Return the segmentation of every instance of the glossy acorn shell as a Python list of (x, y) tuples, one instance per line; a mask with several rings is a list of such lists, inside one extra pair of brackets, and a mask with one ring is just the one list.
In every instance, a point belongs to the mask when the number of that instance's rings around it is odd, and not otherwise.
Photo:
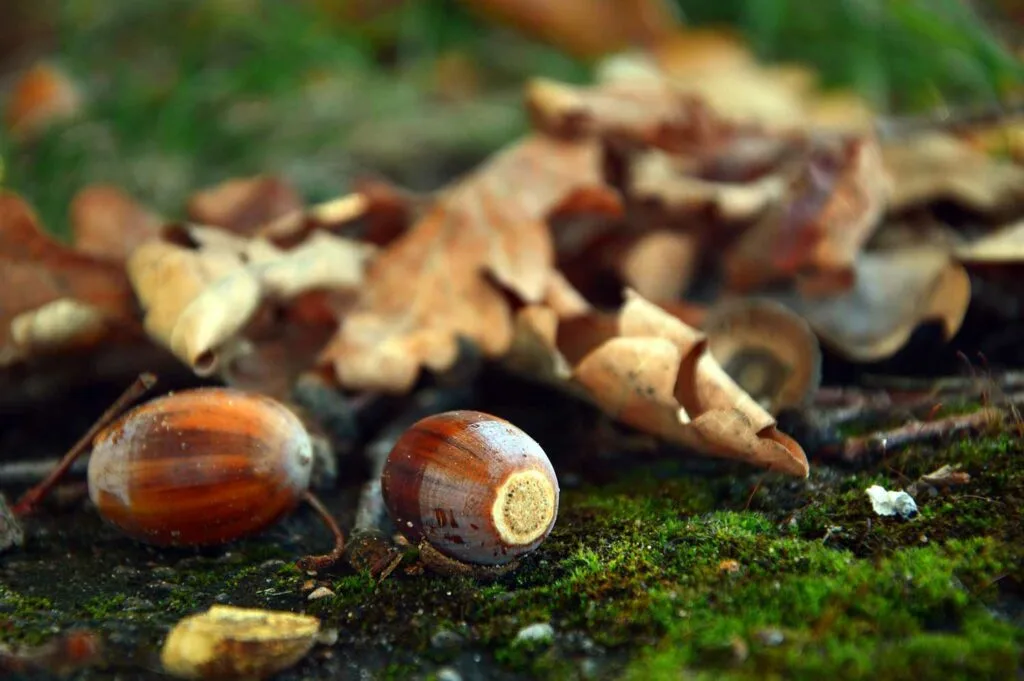
[(225, 388), (203, 388), (170, 394), (142, 405), (124, 415), (95, 438), (88, 469), (89, 493), (100, 514), (133, 538), (156, 545), (206, 545), (222, 543), (262, 530), (296, 507), (309, 484), (313, 458), (310, 438), (299, 419), (285, 406), (269, 398)]
[(557, 518), (559, 491), (555, 472), (539, 444), (509, 421), (482, 412), (456, 411), (426, 417), (406, 431), (389, 454), (381, 479), (383, 497), (391, 517), (399, 530), (413, 543), (427, 542), (433, 549), (454, 560), (475, 565), (501, 566), (537, 548), (550, 532)]

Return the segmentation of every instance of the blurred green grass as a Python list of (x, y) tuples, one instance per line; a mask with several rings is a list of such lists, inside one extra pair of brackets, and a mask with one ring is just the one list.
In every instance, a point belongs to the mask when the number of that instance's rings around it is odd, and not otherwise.
[[(232, 176), (271, 171), (286, 176), (312, 201), (344, 192), (354, 176), (376, 172), (416, 188), (434, 188), (523, 132), (527, 125), (519, 104), (522, 80), (536, 74), (580, 83), (588, 78), (593, 66), (482, 20), (455, 0), (404, 2), (367, 23), (341, 23), (325, 2), (283, 2), (271, 0), (137, 0), (131, 3), (66, 0), (55, 15), (57, 51), (53, 58), (85, 88), (89, 100), (83, 116), (27, 146), (0, 136), (0, 153), (6, 161), (5, 183), (30, 198), (51, 230), (65, 234), (67, 206), (73, 194), (87, 182), (114, 182), (161, 211), (177, 215), (190, 191)], [(826, 85), (852, 85), (884, 111), (914, 112), (945, 104), (994, 103), (1022, 81), (1021, 64), (963, 2), (892, 0), (726, 0), (719, 2), (677, 1), (688, 24), (724, 24), (737, 28), (765, 60), (800, 60), (818, 69)], [(482, 83), (473, 97), (454, 101), (439, 94), (437, 59), (456, 52), (471, 62)]]

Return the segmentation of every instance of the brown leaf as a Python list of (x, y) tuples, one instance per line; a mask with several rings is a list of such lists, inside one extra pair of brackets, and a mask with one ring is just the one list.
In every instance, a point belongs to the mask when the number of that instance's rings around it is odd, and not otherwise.
[(770, 284), (799, 278), (806, 291), (819, 295), (846, 290), (852, 283), (853, 264), (860, 249), (878, 225), (885, 209), (890, 190), (889, 179), (884, 172), (877, 142), (872, 138), (845, 138), (816, 144), (807, 162), (789, 189), (785, 200), (756, 226), (747, 231), (725, 260), (726, 275), (730, 289), (740, 292), (750, 291)]
[(129, 329), (134, 325), (132, 292), (122, 268), (75, 251), (55, 241), (41, 230), (37, 216), (27, 203), (11, 192), (0, 190), (0, 365), (9, 364), (24, 357), (92, 343), (113, 329)]
[(625, 304), (616, 316), (592, 313), (563, 320), (556, 334), (552, 332), (553, 316), (545, 313), (543, 307), (521, 309), (517, 316), (517, 344), (505, 361), (511, 368), (533, 372), (533, 376), (593, 401), (607, 414), (642, 431), (693, 449), (702, 454), (738, 460), (800, 477), (808, 475), (807, 458), (798, 443), (776, 429), (774, 418), (740, 389), (708, 352), (705, 335), (631, 291), (627, 291)]
[(452, 366), (457, 354), (457, 339), (461, 336), (477, 344), (488, 358), (504, 355), (512, 340), (512, 314), (502, 288), (529, 304), (543, 298), (551, 280), (554, 256), (546, 218), (579, 187), (601, 187), (597, 147), (536, 136), (527, 138), (494, 156), (487, 164), (443, 193), (436, 204), (406, 233), (391, 244), (374, 263), (356, 309), (348, 315), (338, 335), (322, 355), (325, 363), (332, 364), (341, 384), (350, 389), (405, 391), (413, 385), (422, 366), (437, 372)]
[(82, 189), (73, 197), (69, 211), (75, 249), (101, 259), (123, 262), (134, 249), (143, 243), (158, 237), (163, 220), (114, 186), (95, 184)]
[(301, 211), (303, 203), (296, 190), (279, 177), (261, 176), (232, 179), (196, 193), (190, 198), (187, 208), (189, 219), (200, 224), (222, 227), (237, 233), (248, 235), (264, 225), (289, 214)]
[(1024, 221), (1003, 227), (991, 234), (955, 249), (954, 254), (959, 262), (969, 265), (982, 265), (986, 266), (1001, 265), (1011, 265), (1020, 266), (1024, 261)]
[(762, 214), (767, 208), (780, 200), (784, 193), (785, 181), (779, 174), (769, 174), (749, 182), (720, 181), (699, 177), (691, 159), (670, 154), (655, 149), (634, 156), (630, 165), (625, 191), (632, 201), (658, 205), (665, 219), (684, 224), (694, 223), (697, 216), (708, 213), (715, 226), (746, 223)]
[(666, 81), (657, 77), (647, 79), (614, 81), (593, 86), (575, 86), (541, 78), (530, 81), (526, 88), (526, 104), (535, 128), (549, 134), (567, 138), (594, 137), (622, 138), (634, 143), (679, 152), (708, 149), (724, 142), (735, 134), (734, 127), (712, 113), (700, 100), (676, 90)]
[(886, 144), (882, 149), (884, 163), (893, 179), (893, 195), (890, 202), (890, 210), (899, 211), (940, 201), (949, 201), (982, 214), (994, 214), (1020, 207), (1024, 201), (1024, 168), (1009, 162), (990, 157), (964, 141), (944, 133), (931, 133), (916, 136), (907, 140)]
[(7, 104), (6, 117), (6, 125), (12, 137), (26, 139), (36, 136), (53, 123), (68, 119), (78, 114), (82, 107), (82, 97), (77, 88), (66, 74), (55, 66), (40, 62), (22, 74), (16, 83)]
[(643, 297), (657, 302), (680, 298), (690, 284), (699, 264), (700, 249), (698, 241), (693, 235), (681, 234), (666, 230), (655, 230), (639, 237), (627, 252), (623, 253), (619, 262), (619, 269), (624, 283)]
[(463, 0), (466, 4), (487, 16), (508, 24), (532, 37), (546, 41), (579, 57), (591, 57), (616, 51), (632, 45), (647, 44), (678, 26), (679, 20), (672, 4), (661, 0), (607, 0), (598, 4), (585, 0), (563, 0), (557, 3), (551, 3), (544, 0)]
[(163, 241), (148, 242), (134, 251), (127, 263), (128, 274), (145, 311), (145, 327), (150, 336), (165, 346), (200, 375), (207, 375), (223, 369), (249, 349), (249, 342), (239, 334), (267, 300), (287, 301), (307, 292), (316, 290), (351, 291), (361, 284), (366, 260), (372, 255), (373, 247), (317, 232), (295, 249), (284, 251), (261, 239), (246, 240), (214, 229), (192, 228), (189, 232), (192, 242), (201, 245), (198, 250)]
[(862, 254), (855, 265), (855, 285), (850, 291), (836, 296), (809, 298), (795, 294), (779, 296), (779, 300), (805, 318), (822, 340), (844, 356), (856, 361), (866, 362), (884, 359), (894, 354), (904, 346), (914, 330), (925, 321), (939, 321), (948, 340), (959, 330), (970, 301), (971, 287), (967, 273), (942, 249), (922, 247), (894, 251)]

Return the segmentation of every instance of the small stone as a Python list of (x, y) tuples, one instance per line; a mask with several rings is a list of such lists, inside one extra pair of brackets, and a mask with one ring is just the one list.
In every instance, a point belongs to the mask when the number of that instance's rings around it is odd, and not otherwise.
[(260, 569), (268, 571), (271, 570), (275, 570), (286, 565), (285, 561), (281, 559), (269, 559), (260, 564)]
[(905, 520), (915, 517), (918, 513), (915, 500), (906, 491), (889, 491), (878, 485), (874, 485), (865, 490), (870, 500), (875, 513), (882, 516), (898, 516)]
[(451, 650), (458, 649), (463, 644), (464, 640), (462, 636), (455, 632), (447, 629), (442, 629), (434, 633), (431, 639), (431, 646), (436, 649), (443, 650)]
[(437, 681), (462, 681), (462, 676), (458, 671), (451, 667), (443, 667), (438, 670), (436, 676)]
[(335, 596), (334, 592), (330, 589), (324, 586), (321, 586), (312, 591), (307, 597), (307, 600), (312, 601)]
[(138, 577), (140, 574), (140, 570), (131, 566), (120, 565), (113, 568), (112, 573), (115, 577), (128, 578)]
[(554, 636), (554, 631), (552, 626), (547, 623), (536, 623), (520, 629), (515, 638), (515, 642), (532, 642), (537, 641), (552, 640)]
[(151, 573), (153, 577), (163, 580), (176, 576), (176, 571), (172, 568), (165, 566), (160, 566), (152, 568)]
[(230, 602), (231, 598), (229, 594), (222, 592), (215, 595), (214, 600), (216, 603), (226, 604)]

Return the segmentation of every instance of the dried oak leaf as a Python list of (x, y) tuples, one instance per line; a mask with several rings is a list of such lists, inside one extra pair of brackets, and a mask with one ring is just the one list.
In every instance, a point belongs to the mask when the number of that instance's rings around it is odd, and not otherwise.
[(526, 308), (517, 315), (518, 351), (537, 353), (532, 366), (547, 371), (534, 377), (552, 382), (597, 404), (604, 412), (626, 424), (707, 455), (737, 460), (803, 478), (809, 473), (806, 456), (798, 443), (777, 429), (775, 420), (732, 380), (709, 353), (705, 335), (628, 289), (625, 303), (616, 316), (589, 313), (563, 319), (556, 332), (552, 332), (552, 319), (541, 310)]
[(846, 290), (852, 285), (853, 265), (861, 248), (877, 227), (885, 210), (891, 189), (888, 177), (883, 167), (878, 143), (873, 137), (847, 137), (817, 142), (787, 192), (786, 198), (758, 224), (748, 230), (725, 258), (725, 268), (728, 285), (733, 291), (746, 292), (774, 283), (798, 279), (807, 294), (822, 295)]
[(821, 339), (845, 357), (862, 362), (882, 360), (894, 354), (904, 346), (914, 330), (924, 322), (939, 321), (948, 340), (955, 335), (964, 319), (971, 295), (970, 280), (963, 267), (954, 261), (945, 249), (922, 247), (892, 251), (865, 253), (856, 262), (854, 288), (837, 296), (811, 298), (791, 293), (776, 298), (805, 318)]
[(265, 300), (288, 301), (310, 291), (353, 291), (361, 285), (366, 262), (376, 250), (371, 246), (318, 232), (292, 250), (282, 250), (262, 239), (245, 239), (216, 229), (191, 228), (187, 236), (200, 248), (190, 248), (163, 240), (145, 243), (133, 252), (127, 263), (128, 276), (145, 311), (145, 330), (200, 375), (209, 375), (221, 369), (247, 349), (248, 342), (239, 335)]
[(591, 86), (576, 86), (542, 78), (533, 79), (526, 86), (526, 105), (535, 128), (548, 134), (571, 139), (584, 137), (621, 138), (635, 144), (678, 152), (703, 151), (720, 145), (735, 135), (734, 126), (715, 114), (700, 100), (676, 90), (665, 80), (654, 77), (648, 79), (630, 80), (620, 79)]
[(301, 211), (303, 203), (297, 191), (280, 177), (262, 176), (232, 179), (195, 193), (188, 201), (187, 210), (189, 219), (197, 223), (221, 227), (240, 234), (251, 234), (261, 226), (288, 215)]
[(340, 383), (347, 388), (401, 392), (411, 388), (422, 366), (436, 372), (449, 368), (456, 359), (459, 336), (475, 343), (488, 358), (504, 355), (512, 340), (512, 314), (503, 288), (528, 304), (541, 300), (549, 286), (553, 271), (554, 252), (546, 218), (582, 190), (602, 188), (596, 145), (567, 142), (541, 136), (530, 136), (497, 154), (482, 167), (441, 194), (436, 204), (407, 232), (385, 249), (372, 265), (357, 305), (346, 317), (337, 335), (322, 354), (323, 362), (332, 366)]
[(73, 241), (76, 249), (100, 259), (123, 262), (133, 250), (143, 243), (158, 238), (163, 222), (162, 218), (137, 202), (120, 189), (109, 185), (96, 184), (85, 187), (73, 197), (69, 210)]
[(715, 225), (744, 223), (755, 218), (783, 197), (786, 183), (781, 175), (769, 174), (748, 182), (719, 181), (698, 176), (691, 159), (653, 149), (633, 156), (630, 162), (624, 191), (630, 200), (649, 205), (656, 204), (664, 215), (664, 219), (685, 223), (692, 222), (695, 216), (709, 214)]
[(30, 356), (93, 344), (113, 330), (130, 331), (134, 326), (134, 303), (131, 288), (121, 267), (78, 252), (57, 242), (43, 232), (37, 216), (28, 204), (12, 192), (0, 190), (0, 367)]
[(1024, 220), (1004, 227), (986, 236), (956, 248), (954, 253), (957, 260), (969, 266), (995, 266), (999, 265), (1020, 267), (1024, 262)]
[(883, 161), (893, 179), (893, 194), (890, 200), (890, 211), (900, 211), (941, 201), (949, 201), (982, 214), (1000, 213), (1019, 207), (1024, 201), (1024, 168), (1007, 161), (991, 157), (962, 140), (948, 134), (930, 133), (916, 136), (904, 141), (887, 143), (882, 149)]

